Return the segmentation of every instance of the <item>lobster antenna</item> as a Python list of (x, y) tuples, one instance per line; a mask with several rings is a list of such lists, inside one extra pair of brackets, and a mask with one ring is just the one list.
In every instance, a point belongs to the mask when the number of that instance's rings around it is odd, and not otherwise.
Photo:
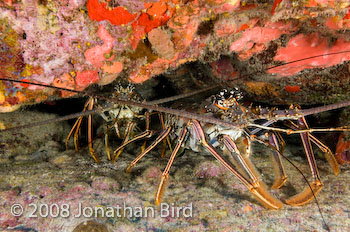
[(27, 81), (23, 81), (14, 79), (2, 78), (0, 78), (1, 81), (6, 81), (18, 83), (34, 85), (38, 86), (51, 88), (59, 90), (71, 92), (76, 93), (82, 93), (89, 96), (89, 94), (85, 91), (81, 91), (70, 89), (59, 87), (54, 86), (46, 84), (36, 83)]
[(292, 61), (282, 64), (278, 64), (267, 68), (264, 70), (269, 70), (282, 66), (290, 64), (299, 62), (310, 59), (318, 58), (323, 56), (343, 54), (346, 53), (350, 53), (350, 50), (344, 50), (346, 51), (342, 51), (330, 53), (318, 55), (312, 56), (305, 58), (303, 58)]
[(319, 113), (336, 109), (345, 107), (350, 106), (350, 100), (342, 102), (341, 102), (328, 105), (324, 106), (317, 107), (309, 109), (304, 110), (300, 110), (300, 112), (304, 115), (302, 116), (306, 116)]
[[(149, 103), (154, 105), (161, 104), (185, 98), (196, 95), (203, 92), (214, 89), (220, 86), (216, 85), (213, 85), (215, 86), (211, 86), (201, 89), (187, 93), (181, 94), (174, 96), (166, 98), (158, 99), (159, 100), (150, 101)], [(96, 96), (91, 94), (86, 91), (81, 91), (59, 87), (54, 86), (45, 84), (31, 82), (19, 80), (12, 79), (0, 78), (1, 81), (6, 81), (18, 83), (34, 85), (44, 87), (51, 88), (63, 91), (67, 91), (70, 92), (83, 94), (84, 96), (97, 97), (104, 98), (101, 96)]]
[[(109, 99), (102, 96), (102, 99), (111, 101), (113, 103), (128, 105), (130, 105), (151, 110), (169, 114), (190, 119), (195, 119), (202, 122), (220, 125), (226, 127), (236, 129), (245, 126), (240, 124), (227, 122), (222, 120), (192, 113), (186, 111), (173, 109), (156, 105), (151, 104), (146, 102), (140, 102), (128, 100), (120, 99)], [(116, 107), (112, 104), (107, 104), (106, 106), (98, 109), (90, 110), (65, 116), (59, 118), (51, 119), (46, 120), (41, 122), (37, 122), (25, 125), (18, 126), (1, 130), (6, 131), (24, 128), (42, 125), (46, 123), (50, 123), (62, 121), (92, 114), (103, 113), (101, 112), (107, 111)]]
[(178, 95), (166, 98), (158, 99), (160, 100), (149, 101), (148, 103), (150, 104), (157, 105), (165, 103), (174, 101), (192, 96), (200, 93), (205, 92), (209, 90), (216, 89), (214, 88), (220, 87), (217, 85), (213, 85), (215, 86), (210, 86), (202, 89), (191, 92)]
[[(0, 132), (10, 131), (27, 128), (44, 125), (50, 123), (54, 123), (64, 121), (71, 119), (77, 118), (81, 116), (86, 116), (100, 113), (102, 112), (98, 109), (94, 109), (92, 110), (87, 110), (83, 112), (76, 113), (64, 116), (54, 118), (45, 120), (39, 122), (35, 122), (23, 125), (12, 127), (10, 128), (0, 129)], [(109, 109), (112, 108), (111, 106)]]

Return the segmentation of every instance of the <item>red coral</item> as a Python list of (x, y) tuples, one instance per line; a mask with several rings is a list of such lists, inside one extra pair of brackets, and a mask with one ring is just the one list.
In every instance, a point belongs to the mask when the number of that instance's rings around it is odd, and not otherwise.
[(147, 14), (151, 16), (152, 17), (157, 17), (161, 16), (166, 12), (167, 8), (167, 6), (165, 2), (156, 2), (152, 4), (151, 4), (148, 10), (147, 9)]
[[(20, 84), (23, 88), (27, 88), (29, 85), (30, 84), (21, 83)], [(30, 82), (30, 80), (28, 79), (23, 79), (20, 81), (26, 82)]]
[(295, 93), (300, 91), (300, 87), (298, 86), (293, 86), (287, 85), (287, 87), (286, 85), (284, 89), (288, 92), (291, 93)]
[(129, 37), (130, 42), (133, 49), (134, 50), (136, 49), (140, 40), (146, 35), (145, 30), (145, 26), (143, 26), (137, 25), (137, 22), (136, 22), (132, 24), (133, 28), (133, 31), (132, 36)]
[(275, 10), (277, 7), (282, 1), (283, 0), (275, 0), (272, 7), (271, 12), (272, 16), (275, 12)]
[(164, 15), (159, 17), (154, 17), (156, 18), (151, 19), (149, 15), (145, 13), (142, 13), (138, 19), (138, 25), (145, 26), (145, 32), (147, 33), (152, 30), (152, 29), (160, 26), (165, 24), (169, 19), (171, 16)]
[(101, 3), (100, 4), (98, 0), (88, 0), (87, 6), (88, 12), (88, 14), (91, 20), (101, 21), (106, 20), (115, 25), (119, 25), (126, 24), (132, 21), (136, 18), (137, 14), (132, 14), (130, 13), (122, 7), (117, 7), (111, 10), (106, 9), (106, 3)]
[(350, 9), (349, 7), (347, 14), (345, 15), (343, 19), (345, 20), (350, 19)]

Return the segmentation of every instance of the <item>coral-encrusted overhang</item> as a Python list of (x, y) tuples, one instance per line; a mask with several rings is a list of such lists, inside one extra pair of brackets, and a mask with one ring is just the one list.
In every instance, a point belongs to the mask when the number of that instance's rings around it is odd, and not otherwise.
[[(276, 104), (303, 103), (312, 104), (338, 101), (349, 97), (348, 66), (349, 54), (327, 55), (329, 53), (340, 52), (345, 49), (349, 50), (349, 32), (350, 26), (349, 1), (299, 1), (297, 5), (291, 0), (275, 1), (266, 4), (256, 0), (253, 5), (237, 0), (206, 0), (202, 1), (156, 0), (148, 1), (84, 0), (46, 1), (25, 0), (21, 1), (7, 1), (0, 5), (0, 20), (5, 29), (1, 37), (4, 50), (0, 54), (1, 76), (81, 90), (94, 83), (107, 84), (123, 76), (133, 83), (141, 83), (155, 76), (177, 68), (183, 64), (196, 61), (207, 65), (208, 70), (207, 74), (208, 82), (213, 79), (219, 79), (227, 86), (239, 86), (251, 97), (257, 100)], [(7, 106), (37, 102), (59, 92), (30, 85), (11, 84), (7, 82), (0, 84), (0, 104)], [(265, 70), (270, 67), (287, 63), (291, 64)], [(308, 57), (322, 55), (313, 59), (303, 59)], [(296, 59), (302, 59), (302, 61), (290, 63)], [(60, 93), (65, 97), (72, 95)], [(327, 95), (323, 94), (327, 88)]]

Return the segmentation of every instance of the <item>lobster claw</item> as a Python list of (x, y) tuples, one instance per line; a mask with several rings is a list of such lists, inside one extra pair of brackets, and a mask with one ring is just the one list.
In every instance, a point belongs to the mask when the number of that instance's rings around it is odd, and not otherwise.
[(318, 192), (322, 189), (323, 185), (320, 181), (313, 181), (301, 192), (285, 200), (285, 203), (289, 205), (298, 206), (304, 205), (305, 204), (309, 202), (316, 196)]
[(255, 197), (260, 203), (262, 203), (265, 208), (272, 209), (281, 209), (283, 206), (282, 202), (273, 196), (268, 192), (267, 188), (264, 183), (263, 184), (260, 180), (256, 183), (254, 183), (254, 186), (250, 189), (249, 190)]
[[(283, 203), (270, 194), (267, 189), (265, 185), (259, 180), (257, 172), (247, 156), (241, 155), (236, 145), (229, 136), (224, 136), (224, 143), (226, 147), (232, 154), (236, 162), (237, 168), (229, 162), (228, 162), (216, 151), (212, 145), (207, 142), (205, 135), (201, 126), (199, 122), (195, 120), (191, 120), (189, 124), (193, 134), (198, 141), (227, 169), (241, 181), (256, 198), (260, 202), (268, 209), (279, 209), (283, 207)], [(249, 141), (247, 140), (246, 148), (250, 147), (249, 146)]]

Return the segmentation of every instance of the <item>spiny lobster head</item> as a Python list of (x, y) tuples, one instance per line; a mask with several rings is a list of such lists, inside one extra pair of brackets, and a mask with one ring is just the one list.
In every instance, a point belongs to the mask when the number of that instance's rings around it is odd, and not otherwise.
[[(139, 96), (135, 90), (135, 86), (129, 83), (127, 84), (118, 83), (115, 87), (115, 92), (114, 96), (118, 98), (123, 100), (140, 101), (142, 100)], [(120, 109), (119, 118), (133, 118), (135, 113), (136, 115), (142, 111), (142, 108), (134, 106), (131, 106), (116, 104), (117, 105), (115, 114), (117, 115), (117, 114)]]
[(135, 86), (131, 84), (124, 85), (120, 83), (118, 83), (115, 87), (115, 92), (116, 96), (117, 96), (122, 99), (129, 100), (136, 100), (136, 101), (140, 100), (140, 99), (135, 92)]
[(212, 101), (214, 105), (220, 109), (225, 110), (227, 110), (236, 106), (240, 104), (238, 103), (243, 99), (243, 95), (241, 91), (240, 92), (238, 88), (235, 88), (230, 90), (224, 89), (217, 94), (213, 96), (213, 97)]
[(212, 96), (211, 103), (210, 105), (205, 105), (205, 110), (207, 113), (211, 113), (220, 118), (224, 120), (229, 119), (230, 121), (234, 120), (235, 121), (241, 120), (242, 116), (246, 113), (245, 107), (241, 106), (241, 102), (243, 98), (243, 96), (242, 92), (240, 92), (238, 88), (236, 88), (229, 90), (225, 89), (221, 90), (217, 95)]

